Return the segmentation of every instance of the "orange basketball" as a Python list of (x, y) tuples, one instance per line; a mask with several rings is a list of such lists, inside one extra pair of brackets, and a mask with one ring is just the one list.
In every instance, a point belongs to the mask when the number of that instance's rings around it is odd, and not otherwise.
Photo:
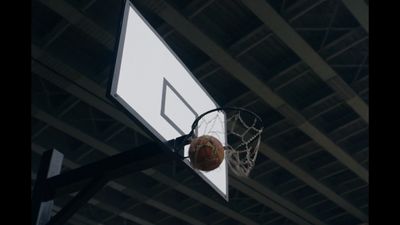
[(223, 146), (219, 140), (212, 136), (208, 135), (204, 135), (194, 139), (191, 143), (189, 149), (189, 157), (193, 168), (205, 171), (210, 171), (216, 169), (222, 162), (224, 158), (224, 150)]

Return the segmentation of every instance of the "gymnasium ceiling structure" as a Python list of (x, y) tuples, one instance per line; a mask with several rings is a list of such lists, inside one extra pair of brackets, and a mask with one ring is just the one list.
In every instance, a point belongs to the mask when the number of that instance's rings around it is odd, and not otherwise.
[[(188, 168), (173, 164), (164, 164), (110, 182), (68, 221), (69, 225), (198, 224), (224, 225), (239, 224), (289, 225), (293, 224), (342, 225), (368, 224), (369, 160), (369, 62), (368, 1), (354, 0), (132, 0), (133, 5), (137, 8), (207, 90), (221, 106), (236, 106), (248, 108), (262, 117), (265, 127), (256, 166), (248, 178), (229, 177), (230, 202), (224, 200)], [(55, 148), (64, 154), (63, 171), (74, 169), (151, 141), (146, 133), (107, 97), (108, 86), (112, 75), (115, 48), (124, 1), (94, 0), (32, 0), (31, 60), (31, 125), (32, 188), (35, 181), (42, 152)], [(75, 194), (71, 194), (55, 199), (54, 213), (60, 210)]]

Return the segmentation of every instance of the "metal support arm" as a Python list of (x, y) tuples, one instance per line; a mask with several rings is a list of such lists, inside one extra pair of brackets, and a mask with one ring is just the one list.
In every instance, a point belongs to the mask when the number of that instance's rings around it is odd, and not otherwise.
[[(128, 151), (123, 152), (99, 161), (60, 174), (63, 157), (61, 153), (55, 150), (49, 150), (43, 154), (34, 191), (32, 197), (32, 225), (59, 225), (63, 224), (84, 204), (104, 186), (108, 181), (119, 178), (126, 175), (153, 167), (163, 163), (169, 162), (180, 159), (179, 155), (170, 149), (187, 142), (186, 136), (181, 136), (164, 144), (157, 142), (151, 142)], [(62, 195), (76, 192), (80, 192), (57, 214), (51, 219), (53, 199)]]

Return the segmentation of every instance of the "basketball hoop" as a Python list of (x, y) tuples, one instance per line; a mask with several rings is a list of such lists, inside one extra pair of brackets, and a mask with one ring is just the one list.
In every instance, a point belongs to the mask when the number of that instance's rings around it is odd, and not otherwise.
[[(254, 113), (246, 109), (234, 107), (224, 107), (207, 111), (196, 118), (192, 125), (190, 133), (186, 136), (188, 141), (201, 135), (211, 135), (221, 140), (225, 140), (224, 150), (225, 150), (226, 159), (230, 169), (238, 176), (243, 176), (248, 177), (255, 164), (263, 129), (262, 121), (260, 117)], [(221, 132), (221, 127), (224, 127), (225, 132)]]

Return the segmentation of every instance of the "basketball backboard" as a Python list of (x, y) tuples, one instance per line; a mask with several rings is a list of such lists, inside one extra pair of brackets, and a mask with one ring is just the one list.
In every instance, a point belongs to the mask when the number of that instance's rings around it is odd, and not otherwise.
[[(218, 105), (175, 54), (133, 5), (128, 0), (125, 6), (113, 78), (110, 95), (144, 125), (154, 136), (164, 143), (168, 141), (189, 133), (193, 122), (199, 115), (207, 111), (218, 107)], [(218, 168), (209, 172), (195, 170), (197, 174), (209, 184), (223, 197), (228, 201), (228, 170), (225, 158)], [(224, 146), (226, 142), (225, 124), (224, 121), (214, 128), (221, 135), (215, 135)], [(190, 167), (190, 159), (184, 159), (185, 164)], [(222, 111), (219, 118), (226, 119)], [(200, 136), (206, 128), (198, 130)], [(185, 146), (185, 156), (188, 151), (188, 146)]]

